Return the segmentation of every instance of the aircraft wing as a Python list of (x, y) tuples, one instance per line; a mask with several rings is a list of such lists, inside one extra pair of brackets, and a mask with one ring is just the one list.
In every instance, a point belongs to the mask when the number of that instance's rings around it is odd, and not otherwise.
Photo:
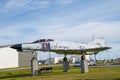
[(80, 50), (50, 50), (51, 52), (55, 52), (59, 54), (82, 54), (80, 55), (85, 54), (92, 54), (90, 53), (96, 54), (100, 52), (101, 51), (108, 50), (106, 49), (111, 49), (111, 47), (101, 47), (99, 48), (92, 48)]

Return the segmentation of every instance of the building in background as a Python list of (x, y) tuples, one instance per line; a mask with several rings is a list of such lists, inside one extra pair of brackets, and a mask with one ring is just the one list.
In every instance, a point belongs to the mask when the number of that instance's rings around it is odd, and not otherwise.
[[(32, 51), (29, 51), (19, 52), (15, 50), (8, 47), (3, 47), (5, 48), (0, 48), (0, 69), (6, 68), (10, 68), (24, 66), (30, 66), (31, 64), (31, 60), (33, 56)], [(36, 56), (38, 55), (36, 54), (35, 54)]]
[[(33, 58), (33, 54), (32, 51), (25, 51), (23, 52), (19, 52), (18, 55), (18, 66), (31, 66), (31, 59)], [(37, 56), (37, 53), (34, 55)]]
[(3, 68), (7, 68), (18, 67), (18, 52), (15, 50), (8, 47), (4, 47), (6, 48), (0, 48), (0, 69)]
[[(58, 64), (63, 62), (63, 58), (65, 57), (56, 57), (49, 59), (48, 57), (47, 60), (47, 65), (49, 62), (50, 59), (50, 63), (53, 64)], [(70, 57), (66, 59), (70, 62), (68, 63), (74, 63), (76, 61), (80, 61), (81, 60), (81, 56), (83, 55), (73, 55)], [(88, 60), (89, 61), (90, 60), (90, 56), (89, 55), (85, 55), (87, 61)]]
[(56, 57), (52, 58), (47, 58), (46, 62), (47, 60), (47, 64), (49, 64), (49, 59), (50, 61), (50, 63), (53, 64), (57, 64), (62, 63), (63, 59), (63, 57)]
[[(83, 55), (72, 55), (70, 58), (70, 59), (72, 62), (73, 63), (76, 61), (80, 61), (81, 60), (81, 56)], [(86, 60), (90, 61), (88, 60), (90, 60), (90, 56), (89, 55), (85, 55)]]

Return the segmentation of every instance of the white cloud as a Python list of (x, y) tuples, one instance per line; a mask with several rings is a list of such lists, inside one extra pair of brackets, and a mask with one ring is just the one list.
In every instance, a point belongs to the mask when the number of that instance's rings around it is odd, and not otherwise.
[(120, 40), (120, 35), (119, 37), (120, 31), (119, 33), (120, 28), (119, 25), (120, 27), (120, 22), (89, 22), (89, 23), (74, 25), (70, 27), (67, 26), (60, 23), (61, 24), (52, 25), (48, 25), (50, 24), (43, 26), (45, 25), (37, 25), (36, 31), (38, 31), (35, 33), (40, 34), (40, 33), (44, 34), (44, 37), (52, 38), (56, 39), (65, 40), (80, 41), (81, 43), (81, 39), (83, 42), (85, 39), (85, 41), (92, 38), (90, 37), (94, 34), (96, 38), (100, 37), (104, 37), (105, 39), (110, 40), (107, 42), (118, 41)]
[(108, 40), (109, 40), (113, 41), (112, 40), (116, 41), (120, 39), (119, 35), (120, 31), (119, 33), (120, 27), (119, 29), (120, 23), (118, 22), (92, 22), (88, 23), (86, 25), (86, 23), (81, 25), (77, 25), (72, 27), (67, 27), (64, 25), (59, 24), (55, 26), (56, 25), (50, 25), (40, 28), (39, 27), (38, 25), (39, 30), (38, 28), (37, 30), (39, 31), (43, 30), (41, 31), (47, 36), (45, 37), (50, 37), (59, 39), (70, 40), (77, 41), (83, 39), (83, 40), (90, 39), (93, 34), (97, 36), (95, 37), (104, 37)]
[(23, 11), (31, 9), (45, 8), (47, 8), (49, 5), (49, 1), (33, 0), (11, 0), (7, 1), (5, 4), (4, 3), (0, 9), (2, 10), (0, 12), (5, 12), (18, 11)]
[(47, 8), (49, 6), (49, 2), (47, 1), (42, 1), (36, 0), (38, 1), (33, 1), (32, 3), (32, 1), (28, 4), (27, 8), (30, 9), (34, 9), (43, 8)]
[(75, 1), (73, 0), (59, 0), (57, 1), (61, 4), (69, 4)]

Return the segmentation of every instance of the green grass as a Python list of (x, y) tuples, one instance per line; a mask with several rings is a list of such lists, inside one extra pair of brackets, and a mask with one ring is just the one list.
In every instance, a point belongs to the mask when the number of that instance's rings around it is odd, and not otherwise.
[(120, 67), (89, 67), (89, 72), (87, 73), (81, 73), (80, 68), (78, 67), (76, 68), (71, 66), (70, 69), (70, 71), (68, 72), (63, 72), (62, 67), (63, 66), (54, 66), (53, 68), (53, 72), (48, 72), (42, 73), (37, 76), (31, 76), (31, 74), (30, 69), (20, 70), (8, 71), (0, 72), (0, 79), (3, 80), (94, 80), (92, 79), (97, 80), (120, 80)]

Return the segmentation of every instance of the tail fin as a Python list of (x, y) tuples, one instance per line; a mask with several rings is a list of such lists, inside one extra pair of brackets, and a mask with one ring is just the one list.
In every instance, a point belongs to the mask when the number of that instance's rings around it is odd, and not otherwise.
[(88, 43), (88, 44), (93, 45), (105, 46), (104, 45), (104, 40), (105, 42), (104, 38), (100, 38), (96, 39)]

